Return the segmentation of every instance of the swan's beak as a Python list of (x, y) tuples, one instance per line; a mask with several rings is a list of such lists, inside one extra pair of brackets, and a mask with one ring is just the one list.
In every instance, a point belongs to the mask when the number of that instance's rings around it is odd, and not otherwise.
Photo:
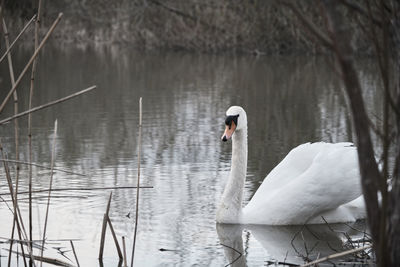
[(222, 137), (221, 136), (221, 140), (225, 142), (231, 138), (236, 128), (236, 125), (233, 121), (231, 125), (232, 126), (226, 125), (225, 131)]

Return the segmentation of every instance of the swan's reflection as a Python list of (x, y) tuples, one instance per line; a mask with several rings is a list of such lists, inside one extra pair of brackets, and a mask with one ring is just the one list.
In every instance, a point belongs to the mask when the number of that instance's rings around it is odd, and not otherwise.
[[(244, 229), (248, 230), (252, 235), (262, 246), (271, 257), (271, 259), (265, 259), (277, 262), (283, 262), (295, 264), (304, 264), (306, 259), (313, 260), (319, 257), (323, 257), (343, 250), (344, 243), (347, 239), (346, 236), (353, 237), (360, 236), (363, 234), (355, 229), (365, 229), (365, 223), (361, 221), (355, 223), (355, 227), (353, 230), (352, 225), (341, 224), (321, 225), (287, 226), (248, 225), (237, 225), (217, 224), (217, 231), (220, 242), (223, 245), (225, 256), (230, 266), (246, 266), (246, 257), (243, 246), (242, 233)], [(242, 257), (238, 258), (241, 253)]]
[(218, 237), (222, 246), (224, 247), (224, 253), (226, 258), (230, 264), (229, 266), (239, 267), (246, 266), (245, 261), (243, 246), (242, 233), (243, 228), (244, 230), (244, 225), (232, 224), (217, 224), (216, 226)]

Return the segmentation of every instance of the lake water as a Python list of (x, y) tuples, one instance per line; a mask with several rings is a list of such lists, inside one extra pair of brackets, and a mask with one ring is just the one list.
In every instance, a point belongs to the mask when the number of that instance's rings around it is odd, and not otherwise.
[[(349, 113), (341, 84), (329, 58), (291, 57), (263, 57), (220, 55), (199, 55), (179, 53), (144, 53), (118, 48), (68, 48), (53, 46), (46, 47), (40, 57), (34, 97), (34, 107), (96, 84), (98, 89), (87, 94), (33, 114), (33, 162), (50, 166), (54, 120), (59, 120), (55, 167), (87, 175), (81, 176), (57, 171), (54, 175), (53, 188), (82, 188), (135, 186), (137, 181), (138, 149), (138, 99), (143, 96), (143, 116), (141, 184), (154, 187), (141, 189), (138, 232), (135, 255), (135, 266), (225, 266), (236, 259), (239, 252), (243, 254), (233, 265), (238, 266), (261, 266), (270, 261), (304, 262), (299, 255), (308, 252), (310, 258), (315, 259), (342, 249), (343, 234), (333, 232), (326, 226), (295, 227), (241, 226), (216, 226), (215, 214), (230, 168), (231, 144), (219, 141), (224, 129), (225, 110), (232, 105), (242, 105), (247, 112), (249, 123), (249, 162), (244, 197), (247, 203), (266, 175), (293, 147), (308, 141), (352, 141), (353, 137)], [(74, 261), (68, 240), (73, 239), (81, 266), (97, 266), (103, 216), (109, 196), (112, 191), (110, 217), (119, 240), (125, 235), (129, 259), (131, 254), (135, 213), (136, 189), (103, 190), (90, 191), (60, 191), (52, 193), (47, 232), (48, 245), (44, 255), (67, 261), (55, 248), (60, 247), (67, 257)], [(377, 96), (376, 73), (367, 60), (360, 61), (360, 75), (369, 109), (379, 114), (381, 107)], [(33, 216), (34, 239), (41, 239), (48, 193), (34, 193)], [(15, 159), (13, 124), (0, 126), (0, 135), (9, 159)], [(12, 215), (4, 201), (0, 201), (0, 238), (10, 238)], [(107, 229), (103, 266), (118, 266), (118, 257), (110, 233)], [(33, 190), (47, 189), (49, 185), (50, 171), (39, 167), (33, 167)], [(20, 121), (20, 159), (28, 162), (27, 120), (24, 116)], [(20, 72), (32, 53), (30, 49), (18, 48), (13, 56), (16, 73)], [(9, 89), (8, 66), (3, 62), (0, 67), (0, 99), (4, 98)], [(19, 86), (20, 110), (27, 110), (29, 79)], [(3, 168), (0, 169), (0, 193), (10, 206), (8, 189)], [(27, 191), (28, 167), (22, 165), (19, 191)], [(26, 228), (28, 223), (26, 194), (18, 196)], [(0, 243), (1, 265), (6, 267), (9, 243)], [(360, 234), (345, 225), (336, 225), (332, 227), (356, 236)], [(14, 112), (10, 102), (0, 118), (6, 118)], [(15, 177), (15, 165), (11, 165), (11, 175)], [(17, 266), (17, 258), (13, 257), (11, 266)], [(356, 228), (364, 229), (364, 223), (357, 223)], [(18, 267), (23, 265), (20, 257)], [(236, 251), (223, 245), (234, 247)]]

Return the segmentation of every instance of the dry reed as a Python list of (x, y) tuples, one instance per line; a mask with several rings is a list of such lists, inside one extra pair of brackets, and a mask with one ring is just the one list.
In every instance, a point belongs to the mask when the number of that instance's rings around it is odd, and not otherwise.
[[(4, 166), (6, 173), (7, 180), (9, 185), (10, 195), (12, 196), (13, 210), (10, 211), (14, 214), (13, 219), (14, 217), (13, 222), (12, 233), (11, 237), (13, 240), (14, 235), (15, 227), (16, 224), (18, 233), (20, 239), (24, 238), (22, 234), (21, 226), (20, 225), (18, 219), (18, 214), (17, 203), (15, 200), (15, 196), (12, 191), (12, 186), (11, 179), (9, 176), (8, 168), (4, 163)], [(9, 255), (8, 266), (12, 265), (11, 264), (11, 252), (13, 241), (10, 241), (10, 251)], [(22, 255), (26, 256), (25, 255), (23, 244), (21, 242), (21, 247)], [(23, 258), (24, 262), (24, 266), (27, 266), (27, 264), (24, 256)], [(2, 152), (2, 156), (4, 157), (3, 150)]]
[(118, 254), (120, 260), (124, 259), (123, 258), (123, 256), (119, 245), (118, 240), (113, 227), (110, 217), (107, 214), (107, 221), (109, 225), (114, 241)]
[(112, 195), (112, 193), (111, 191), (109, 198), (109, 200), (107, 206), (106, 211), (103, 217), (103, 221), (102, 228), (100, 244), (99, 255), (99, 260), (101, 261), (103, 257), (103, 255), (105, 239), (107, 224), (107, 219), (110, 207)]
[(2, 112), (5, 106), (9, 100), (14, 91), (17, 87), (26, 73), (33, 62), (38, 55), (40, 51), (50, 36), (61, 19), (61, 18), (63, 14), (61, 13), (60, 13), (47, 33), (40, 44), (38, 48), (37, 48), (32, 56), (26, 65), (13, 86), (5, 98), (0, 106), (0, 113)]
[[(54, 130), (53, 141), (51, 159), (51, 172), (50, 176), (49, 189), (47, 203), (45, 219), (44, 224), (43, 236), (41, 253), (41, 257), (43, 257), (44, 248), (46, 236), (47, 225), (49, 210), (50, 201), (52, 185), (53, 181), (53, 173), (54, 175), (53, 169), (55, 158), (56, 145), (57, 127), (57, 119), (54, 124)], [(42, 265), (42, 260), (41, 262), (41, 267)]]
[(124, 263), (124, 267), (127, 267), (127, 262), (126, 251), (125, 236), (122, 236), (123, 252)]
[[(33, 239), (32, 226), (32, 165), (29, 165), (29, 175), (28, 179), (29, 195), (29, 236), (31, 243)], [(35, 24), (34, 50), (37, 50), (39, 45), (39, 37), (40, 19), (42, 3), (42, 0), (38, 0), (38, 5), (37, 18)], [(32, 65), (30, 84), (29, 103), (28, 109), (32, 109), (32, 105), (34, 86), (34, 78), (36, 70), (37, 62), (37, 58), (34, 58)], [(29, 163), (32, 163), (32, 113), (29, 113), (28, 120), (28, 136), (29, 158)]]
[(71, 247), (76, 261), (77, 266), (80, 267), (80, 266), (77, 256), (74, 245), (73, 246), (73, 242), (74, 241), (70, 240)]
[[(16, 158), (19, 159), (19, 133), (18, 120), (14, 121), (15, 145), (15, 150)], [(15, 78), (12, 60), (11, 53), (7, 53), (8, 64), (11, 84), (14, 85), (15, 83)], [(12, 238), (14, 238), (15, 228), (17, 219), (17, 215), (18, 214), (14, 213), (14, 217), (11, 235), (9, 258), (8, 259), (8, 266), (12, 265), (11, 264), (11, 252), (13, 244)], [(3, 27), (6, 49), (10, 49), (9, 33), (7, 27), (5, 20), (3, 18)], [(19, 175), (19, 164), (17, 164), (16, 174), (15, 187), (15, 193), (14, 197), (15, 203), (18, 203), (18, 197)], [(16, 90), (13, 94), (14, 104), (14, 114), (18, 114), (18, 98)], [(19, 244), (21, 245), (21, 251), (24, 252), (23, 244)], [(24, 266), (26, 266), (26, 261), (23, 257), (24, 262)]]
[[(51, 190), (52, 192), (59, 191), (88, 191), (105, 190), (114, 189), (112, 190), (127, 189), (135, 189), (138, 187), (134, 186), (121, 186), (119, 187), (100, 187), (80, 188), (75, 187), (65, 188), (52, 188)], [(43, 189), (39, 190), (37, 190), (31, 191), (34, 193), (38, 193), (47, 192), (51, 191), (48, 189)], [(142, 186), (139, 188), (144, 189), (154, 188), (152, 187), (154, 186)], [(10, 193), (0, 193), (0, 196), (3, 196), (10, 195)], [(30, 193), (27, 191), (21, 191), (23, 192), (18, 192), (18, 194), (23, 194)]]
[(133, 267), (135, 249), (137, 232), (138, 221), (139, 203), (139, 199), (140, 179), (140, 171), (141, 151), (141, 144), (142, 124), (142, 97), (140, 97), (139, 102), (139, 135), (138, 140), (139, 138), (138, 153), (138, 171), (137, 186), (136, 199), (135, 220), (134, 234), (133, 239), (133, 243), (131, 261), (131, 267)]
[[(13, 186), (10, 173), (9, 174), (9, 169), (6, 161), (3, 161), (6, 177), (9, 188), (10, 194), (12, 199), (13, 207), (13, 213), (17, 215), (14, 217), (17, 227), (18, 232), (20, 239), (24, 238), (26, 240), (28, 239), (25, 228), (24, 227), (22, 218), (21, 213), (19, 209), (18, 204), (15, 200)], [(0, 139), (0, 150), (2, 158), (4, 159), (5, 157), (1, 141)], [(28, 249), (30, 256), (32, 260), (32, 250)], [(22, 249), (22, 253), (24, 254), (23, 247)]]
[[(0, 64), (4, 59), (10, 52), (13, 47), (22, 35), (30, 25), (35, 19), (36, 17), (36, 13), (31, 19), (24, 27), (11, 44), (7, 47), (5, 52), (0, 59)], [(6, 37), (8, 34), (4, 33)], [(4, 22), (4, 17), (3, 19), (3, 24)]]
[(37, 107), (31, 109), (20, 113), (11, 117), (4, 119), (0, 121), (0, 125), (4, 124), (10, 121), (15, 119), (29, 114), (37, 111), (51, 106), (65, 101), (80, 95), (88, 92), (96, 88), (96, 86), (95, 85), (90, 87), (70, 95), (59, 99)]
[[(52, 265), (58, 266), (69, 267), (75, 267), (75, 266), (63, 261), (57, 259), (46, 257), (39, 256), (35, 255), (33, 255), (33, 259), (38, 261), (48, 263)], [(23, 255), (18, 252), (13, 251), (11, 252), (21, 256)]]
[[(9, 194), (13, 205), (13, 209), (10, 208), (14, 218), (10, 241), (8, 265), (11, 266), (11, 253), (17, 253), (17, 266), (21, 254), (26, 267), (27, 265), (26, 259), (28, 254), (30, 258), (30, 266), (36, 266), (35, 260), (40, 261), (40, 265), (45, 262), (55, 265), (64, 266), (73, 266), (68, 263), (55, 259), (43, 257), (44, 247), (46, 240), (46, 233), (51, 195), (52, 189), (54, 170), (62, 171), (71, 174), (85, 176), (82, 174), (54, 168), (57, 130), (57, 120), (55, 121), (54, 130), (53, 143), (50, 168), (37, 164), (32, 163), (32, 136), (31, 132), (32, 126), (32, 113), (62, 102), (90, 91), (97, 87), (93, 86), (68, 96), (34, 108), (32, 108), (32, 102), (33, 96), (35, 75), (37, 63), (37, 57), (58, 24), (63, 14), (60, 13), (47, 32), (39, 45), (39, 30), (42, 1), (38, 0), (39, 4), (38, 13), (32, 17), (10, 45), (9, 35), (5, 21), (3, 18), (4, 0), (0, 0), (0, 34), (3, 29), (6, 46), (6, 50), (0, 59), (1, 63), (7, 56), (11, 83), (11, 88), (1, 103), (0, 110), (1, 114), (12, 95), (14, 100), (14, 116), (1, 120), (0, 125), (4, 124), (10, 121), (14, 120), (15, 131), (15, 144), (16, 160), (10, 160), (6, 158), (0, 139), (1, 160), (5, 169), (5, 174), (9, 189)], [(50, 183), (47, 197), (46, 215), (45, 219), (41, 250), (41, 256), (33, 256), (32, 219), (32, 180), (32, 166), (36, 166), (44, 168), (50, 169)], [(34, 20), (37, 18), (35, 28), (35, 46), (33, 54), (22, 70), (17, 79), (15, 78), (10, 51)], [(29, 114), (28, 123), (29, 153), (29, 162), (23, 162), (19, 160), (19, 135), (18, 118)], [(23, 112), (19, 113), (18, 108), (18, 96), (16, 90), (28, 70), (32, 66), (30, 85), (29, 104), (28, 110)], [(19, 208), (17, 196), (22, 193), (29, 193), (29, 237), (23, 223), (23, 219)], [(29, 192), (18, 192), (20, 163), (29, 165), (30, 173), (28, 178)], [(9, 161), (16, 164), (16, 172), (15, 189), (13, 183), (8, 165)], [(114, 239), (117, 240), (107, 210), (106, 220), (108, 220)], [(16, 252), (12, 250), (14, 241), (21, 244), (21, 253), (18, 246)], [(70, 241), (77, 264), (79, 265), (74, 246), (71, 239)], [(19, 239), (14, 239), (15, 228), (17, 228)], [(93, 188), (88, 189), (84, 188), (73, 189), (71, 190), (97, 190)], [(116, 244), (119, 251), (120, 258), (122, 258), (122, 254), (116, 241)], [(24, 252), (24, 245), (26, 245), (28, 252)]]
[[(34, 163), (31, 163), (23, 161), (17, 160), (13, 160), (7, 159), (7, 162), (10, 163), (14, 163), (18, 165), (20, 164), (27, 165), (31, 165), (37, 167), (46, 169), (50, 170), (51, 168), (46, 166)], [(58, 171), (63, 172), (69, 174), (71, 174), (81, 176), (88, 176), (85, 174), (74, 172), (71, 171), (58, 168), (53, 168), (54, 171)], [(0, 160), (1, 161), (3, 161), (3, 159)], [(17, 121), (16, 119), (15, 121)]]

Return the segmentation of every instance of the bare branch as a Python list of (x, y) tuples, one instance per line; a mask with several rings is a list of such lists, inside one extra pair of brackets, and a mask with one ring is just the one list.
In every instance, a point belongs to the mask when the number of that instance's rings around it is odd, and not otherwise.
[(310, 31), (323, 45), (331, 49), (333, 48), (333, 44), (331, 39), (324, 33), (309, 19), (300, 11), (296, 5), (295, 1), (289, 1), (283, 0), (285, 1), (280, 1), (278, 2), (290, 8), (306, 29)]
[(353, 249), (346, 251), (330, 255), (316, 260), (308, 263), (304, 265), (301, 267), (312, 266), (322, 262), (327, 261), (332, 259), (342, 257), (351, 254), (356, 253), (360, 251), (363, 251), (372, 247), (372, 245), (366, 245), (366, 246), (358, 248)]
[[(368, 11), (365, 8), (358, 4), (360, 2), (344, 0), (340, 0), (343, 5), (344, 5), (353, 11), (354, 11), (363, 16), (368, 17), (369, 17)], [(372, 19), (372, 21), (376, 26), (381, 27), (382, 27), (382, 23), (379, 19), (374, 16), (370, 18)]]

